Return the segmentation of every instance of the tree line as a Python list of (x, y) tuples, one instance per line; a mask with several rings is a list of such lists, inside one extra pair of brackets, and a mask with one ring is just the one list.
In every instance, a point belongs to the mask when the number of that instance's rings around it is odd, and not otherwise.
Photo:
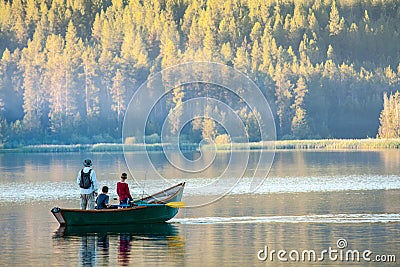
[[(120, 0), (45, 0), (0, 0), (0, 132), (3, 144), (10, 145), (48, 143), (83, 143), (115, 141), (120, 139), (123, 118), (129, 101), (134, 92), (148, 77), (164, 68), (186, 61), (209, 61), (218, 62), (234, 67), (250, 77), (269, 100), (275, 117), (278, 138), (282, 139), (375, 137), (378, 133), (384, 93), (398, 91), (400, 80), (400, 9), (397, 0), (225, 0), (156, 0), (152, 1)], [(213, 137), (224, 134), (216, 125), (205, 120), (200, 123), (194, 120), (186, 135), (189, 141), (197, 140), (200, 134)], [(180, 105), (190, 94), (179, 96), (179, 89), (174, 96), (165, 98), (165, 110), (170, 110)], [(145, 131), (150, 135), (159, 133), (160, 122), (155, 122)], [(243, 118), (255, 117), (245, 110), (237, 109)], [(249, 130), (253, 119), (246, 122)]]

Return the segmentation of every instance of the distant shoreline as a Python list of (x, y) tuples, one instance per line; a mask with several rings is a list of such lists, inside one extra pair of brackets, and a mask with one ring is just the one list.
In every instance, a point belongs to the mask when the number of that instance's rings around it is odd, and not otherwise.
[[(270, 150), (274, 149), (279, 150), (366, 150), (389, 149), (400, 149), (400, 139), (325, 139), (321, 140), (283, 140), (262, 142), (242, 143), (224, 144), (215, 145), (218, 150), (247, 150), (245, 149), (256, 150), (261, 149)], [(114, 143), (101, 143), (97, 144), (82, 144), (60, 145), (32, 145), (9, 149), (0, 148), (0, 153), (11, 153), (15, 152), (26, 153), (54, 153), (77, 152), (108, 152), (137, 151), (161, 151), (163, 148), (161, 144), (133, 144), (125, 145)], [(199, 150), (199, 144), (189, 143), (180, 145), (180, 149), (184, 151), (194, 151)], [(213, 145), (203, 145), (200, 149), (205, 150), (213, 149)], [(164, 148), (171, 150), (177, 149), (176, 147), (167, 144)]]

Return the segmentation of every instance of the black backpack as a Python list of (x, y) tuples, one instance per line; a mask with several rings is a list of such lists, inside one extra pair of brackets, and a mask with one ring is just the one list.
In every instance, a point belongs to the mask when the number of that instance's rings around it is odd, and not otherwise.
[(81, 188), (86, 189), (90, 188), (92, 183), (90, 176), (92, 169), (90, 169), (88, 173), (84, 173), (82, 169), (81, 172), (80, 186)]

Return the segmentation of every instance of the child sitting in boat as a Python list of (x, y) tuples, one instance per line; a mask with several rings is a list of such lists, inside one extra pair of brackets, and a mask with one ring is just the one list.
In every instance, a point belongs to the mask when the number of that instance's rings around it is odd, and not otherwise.
[(107, 195), (108, 191), (108, 187), (107, 186), (103, 186), (102, 191), (102, 193), (98, 196), (96, 200), (96, 205), (97, 203), (96, 209), (105, 209), (110, 207), (109, 200), (109, 196)]
[(126, 183), (127, 175), (126, 173), (122, 173), (121, 175), (121, 179), (118, 183), (117, 181), (117, 193), (119, 197), (120, 205), (121, 206), (128, 206), (130, 205), (130, 201), (133, 200), (132, 196), (131, 196), (128, 183)]

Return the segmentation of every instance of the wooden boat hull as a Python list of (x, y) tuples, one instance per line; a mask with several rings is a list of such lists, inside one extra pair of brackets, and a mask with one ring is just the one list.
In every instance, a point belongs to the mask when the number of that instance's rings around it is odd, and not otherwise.
[[(60, 224), (69, 226), (74, 225), (115, 225), (132, 224), (155, 223), (165, 222), (173, 218), (177, 213), (179, 209), (166, 206), (167, 205), (154, 205), (150, 206), (135, 206), (127, 208), (117, 209), (86, 210), (76, 209), (64, 209), (56, 207), (51, 210), (52, 213)], [(174, 202), (177, 202), (181, 200), (185, 183), (182, 183), (153, 195), (139, 200), (139, 202), (145, 202), (150, 204)]]

